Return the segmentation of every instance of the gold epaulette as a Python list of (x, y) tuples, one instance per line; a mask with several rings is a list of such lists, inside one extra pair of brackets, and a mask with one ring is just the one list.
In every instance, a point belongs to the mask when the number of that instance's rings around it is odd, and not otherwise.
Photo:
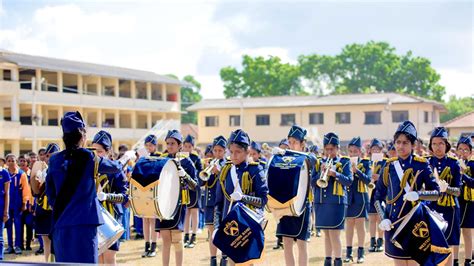
[(159, 156), (162, 157), (168, 157), (168, 153), (163, 153)]
[(427, 162), (427, 158), (418, 156), (415, 155), (414, 158), (414, 160), (420, 162), (424, 163)]
[(446, 156), (450, 159), (451, 159), (455, 161), (459, 160), (455, 157), (450, 155)]
[(350, 157), (348, 156), (341, 156), (341, 158), (350, 159)]
[(259, 162), (250, 162), (249, 165), (252, 165), (257, 166), (261, 163)]
[(193, 151), (190, 153), (199, 157), (199, 154), (195, 151)]
[(265, 161), (259, 160), (259, 163), (267, 165), (266, 164), (268, 163)]
[(370, 161), (370, 158), (369, 158), (365, 157), (367, 158), (362, 158), (361, 161)]
[(232, 164), (232, 162), (229, 158), (228, 160), (226, 160), (225, 164), (227, 165), (228, 164)]
[(397, 157), (390, 157), (392, 158), (387, 158), (386, 162), (387, 164), (395, 161), (399, 158)]

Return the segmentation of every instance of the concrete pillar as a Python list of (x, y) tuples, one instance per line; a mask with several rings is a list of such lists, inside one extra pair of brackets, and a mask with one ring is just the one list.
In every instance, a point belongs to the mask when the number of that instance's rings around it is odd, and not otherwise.
[(11, 106), (11, 121), (15, 122), (19, 122), (20, 113), (19, 108), (18, 97), (17, 95), (13, 95), (12, 97)]
[(97, 109), (97, 127), (101, 128), (102, 126), (103, 121), (102, 120), (102, 111), (101, 109)]
[(4, 141), (0, 141), (0, 156), (4, 158), (5, 156), (5, 145)]
[(58, 73), (57, 71), (57, 80), (58, 92), (63, 92), (63, 74), (60, 70)]
[(13, 140), (12, 143), (11, 148), (12, 146), (12, 152), (14, 155), (19, 156), (20, 154), (20, 140)]
[(42, 91), (42, 86), (41, 88), (42, 83), (41, 81), (42, 77), (41, 73), (41, 69), (36, 69), (35, 73), (35, 77), (36, 81), (35, 88), (37, 91)]
[(19, 69), (17, 68), (13, 68), (15, 69), (11, 69), (11, 80), (14, 81), (19, 81)]
[(153, 99), (152, 98), (152, 86), (150, 82), (147, 82), (146, 85), (146, 98), (149, 100)]
[(0, 68), (0, 80), (4, 80), (4, 69)]
[(152, 117), (151, 112), (147, 112), (147, 128), (150, 129), (151, 129), (153, 125), (152, 122)]
[(114, 117), (115, 128), (120, 128), (120, 112), (119, 110), (115, 110)]
[(134, 80), (131, 80), (130, 83), (131, 87), (130, 85), (131, 91), (131, 98), (134, 99), (136, 98), (136, 84)]
[(3, 121), (4, 119), (4, 107), (2, 106), (0, 106), (0, 121)]
[(167, 97), (165, 96), (167, 96), (166, 89), (166, 84), (162, 83), (164, 84), (160, 84), (161, 91), (162, 101), (167, 101)]
[(40, 126), (42, 126), (43, 122), (43, 119), (42, 106), (37, 104), (36, 107), (36, 115), (40, 118), (37, 125)]
[(113, 145), (113, 150), (114, 152), (118, 152), (119, 144), (121, 144), (117, 141), (114, 141), (112, 145)]
[(137, 127), (137, 115), (136, 111), (131, 111), (131, 128), (136, 129)]
[(64, 113), (63, 106), (59, 106), (58, 109), (58, 124), (60, 123), (60, 119), (63, 117)]
[(97, 95), (100, 96), (103, 94), (102, 81), (100, 76), (98, 77), (97, 78)]
[(119, 80), (118, 78), (114, 80), (114, 95), (115, 97), (119, 97)]
[(78, 94), (83, 94), (83, 76), (79, 74), (77, 76), (77, 82)]

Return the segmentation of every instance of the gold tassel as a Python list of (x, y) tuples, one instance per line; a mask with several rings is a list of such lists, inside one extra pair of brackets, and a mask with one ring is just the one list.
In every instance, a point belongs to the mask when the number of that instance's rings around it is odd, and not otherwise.
[(182, 194), (182, 205), (186, 205), (190, 203), (190, 195), (188, 190), (187, 189), (183, 189), (181, 190)]
[[(367, 193), (367, 186), (363, 181), (359, 180), (358, 183), (358, 192), (361, 193)], [(359, 164), (357, 167), (357, 169), (358, 169), (363, 173), (365, 173), (366, 170), (365, 169), (363, 166), (363, 164)]]
[[(451, 207), (455, 206), (455, 202), (454, 197), (453, 195), (443, 194), (442, 195), (438, 200), (437, 202), (439, 206), (444, 206)], [(451, 173), (450, 167), (445, 167), (439, 177), (440, 180), (445, 180), (449, 185), (451, 182), (453, 177)], [(437, 169), (433, 170), (436, 171), (436, 170)]]
[(333, 194), (333, 195), (342, 196), (344, 195), (343, 192), (342, 184), (338, 182), (335, 180), (334, 179)]
[(469, 188), (471, 187), (464, 186), (464, 200), (467, 201), (474, 201), (474, 188)]

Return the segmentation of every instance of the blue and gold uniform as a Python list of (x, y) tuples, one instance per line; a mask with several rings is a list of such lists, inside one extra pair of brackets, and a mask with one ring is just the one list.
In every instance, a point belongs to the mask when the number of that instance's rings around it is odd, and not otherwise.
[[(350, 186), (347, 187), (348, 199), (348, 207), (346, 215), (347, 218), (368, 218), (368, 206), (369, 200), (368, 189), (367, 185), (370, 183), (372, 174), (371, 165), (371, 161), (367, 158), (358, 158), (356, 167), (356, 171), (353, 175), (353, 181)], [(361, 149), (361, 141), (360, 136), (352, 140), (349, 144), (349, 146), (353, 145)]]
[[(384, 167), (387, 160), (387, 158), (383, 158), (382, 160), (375, 163), (371, 161), (372, 167), (372, 174), (375, 174), (381, 176), (381, 171), (383, 167)], [(374, 206), (375, 201), (376, 187), (369, 192), (369, 195), (370, 199), (368, 213), (371, 214), (377, 214), (377, 212)], [(369, 148), (376, 146), (382, 149), (383, 148), (383, 144), (379, 139), (375, 138), (370, 142)]]
[[(5, 191), (5, 184), (7, 184), (11, 182), (10, 174), (9, 174), (7, 170), (0, 167), (0, 212), (3, 215), (8, 207), (9, 206), (5, 206), (5, 194), (9, 193), (9, 191)], [(2, 215), (2, 218), (0, 221), (0, 231), (1, 229), (0, 236), (0, 260), (4, 260), (4, 244), (3, 237), (4, 229), (3, 231), (4, 226), (3, 217)]]
[[(461, 219), (461, 228), (474, 228), (474, 157), (468, 160), (464, 160), (465, 168), (462, 175), (462, 181), (463, 185), (462, 187), (460, 199)], [(472, 153), (472, 141), (470, 137), (461, 137), (458, 142), (458, 146), (462, 143), (466, 144), (470, 149)]]
[[(342, 230), (344, 227), (345, 216), (348, 203), (347, 187), (351, 186), (353, 179), (350, 158), (345, 156), (338, 156), (333, 158), (332, 167), (336, 172), (336, 177), (329, 177), (328, 182), (328, 186), (324, 188), (317, 186), (317, 180), (321, 178), (322, 170), (321, 168), (312, 180), (312, 184), (315, 189), (314, 201), (316, 216), (316, 227), (319, 229), (325, 229)], [(337, 146), (339, 145), (339, 137), (334, 133), (329, 133), (324, 136), (323, 145), (331, 144)], [(321, 158), (320, 165), (327, 164), (328, 158)]]
[[(381, 207), (381, 212), (377, 211), (383, 218), (381, 224), (384, 222), (384, 219), (388, 219), (393, 223), (408, 213), (415, 205), (408, 202), (401, 213), (404, 202), (404, 195), (408, 193), (404, 190), (413, 183), (413, 191), (417, 191), (420, 200), (437, 200), (439, 188), (432, 175), (432, 171), (426, 158), (411, 154), (405, 160), (400, 157), (395, 157), (388, 159), (385, 166), (382, 171), (382, 175), (377, 182), (376, 187), (376, 204), (385, 201), (386, 206), (384, 211)], [(406, 260), (412, 260), (408, 252), (397, 247), (390, 241), (385, 241), (385, 254), (393, 259)], [(402, 133), (412, 140), (416, 140), (417, 133), (413, 124), (409, 121), (405, 121), (399, 125), (396, 134)], [(385, 232), (385, 239), (390, 240), (400, 224), (398, 223), (390, 230)], [(403, 174), (399, 176), (396, 169), (399, 165)], [(416, 173), (420, 173), (415, 181)], [(423, 187), (425, 191), (420, 191)]]
[[(207, 181), (202, 181), (202, 185), (204, 186), (204, 205), (205, 225), (212, 225), (214, 221), (214, 210), (216, 199), (216, 193), (219, 181), (219, 174), (211, 174)], [(217, 136), (213, 141), (213, 146), (220, 146), (225, 150), (227, 145), (227, 140), (222, 136)], [(219, 159), (219, 166), (222, 171), (226, 163), (226, 159)]]
[[(191, 209), (194, 208), (199, 208), (200, 189), (195, 189), (197, 190), (190, 190), (189, 193), (189, 203), (186, 207)], [(203, 169), (201, 161), (201, 159), (196, 151), (192, 151), (189, 155), (189, 157), (193, 163), (195, 168), (196, 175), (202, 171)], [(185, 138), (183, 143), (190, 143), (194, 148), (195, 142), (194, 137), (190, 135), (189, 135)]]
[[(444, 219), (448, 222), (448, 227), (444, 233), (449, 245), (459, 245), (460, 239), (460, 211), (458, 197), (460, 195), (461, 181), (461, 171), (459, 163), (456, 158), (444, 155), (441, 159), (433, 155), (427, 158), (433, 171), (436, 171), (439, 177), (439, 180), (443, 180), (447, 182), (448, 186), (446, 192), (440, 193), (440, 198), (436, 201), (429, 203), (430, 208), (442, 214)], [(432, 132), (431, 139), (438, 137), (443, 138), (447, 143), (448, 134), (445, 128), (441, 127), (437, 127)], [(431, 140), (430, 142), (430, 150), (431, 148)], [(446, 149), (449, 151), (450, 147)]]
[[(98, 263), (98, 248), (97, 227), (103, 223), (96, 191), (94, 172), (96, 164), (99, 172), (106, 174), (119, 173), (122, 169), (121, 164), (107, 159), (96, 157), (92, 151), (78, 147), (66, 147), (66, 150), (54, 154), (49, 161), (46, 180), (46, 195), (53, 209), (52, 243), (55, 254), (56, 262), (83, 263)], [(64, 134), (73, 134), (86, 127), (79, 112), (67, 112), (62, 119), (61, 123)]]
[[(305, 241), (309, 240), (311, 233), (311, 229), (310, 220), (312, 211), (311, 208), (311, 190), (310, 186), (307, 192), (304, 205), (305, 205), (303, 213), (299, 216), (283, 216), (279, 221), (277, 226), (276, 235), (279, 237), (287, 237)], [(302, 142), (304, 141), (307, 133), (306, 129), (304, 129), (296, 125), (293, 125), (289, 132), (288, 138), (292, 137)], [(313, 153), (307, 153), (307, 158), (308, 158), (310, 167), (309, 172), (309, 177), (311, 181), (316, 174), (315, 167), (317, 160)]]
[[(124, 208), (122, 204), (128, 201), (127, 189), (127, 185), (126, 183), (127, 179), (123, 171), (118, 172), (120, 173), (110, 174), (103, 174), (98, 171), (97, 176), (96, 186), (100, 186), (102, 188), (102, 192), (110, 195), (114, 195), (114, 200), (105, 200), (101, 202), (102, 206), (120, 223), (122, 219), (124, 212)], [(109, 151), (112, 147), (112, 137), (108, 132), (101, 130), (94, 137), (92, 141), (94, 143), (102, 145), (105, 150)], [(119, 249), (119, 241), (116, 241), (113, 245), (109, 247), (109, 250), (118, 251)]]

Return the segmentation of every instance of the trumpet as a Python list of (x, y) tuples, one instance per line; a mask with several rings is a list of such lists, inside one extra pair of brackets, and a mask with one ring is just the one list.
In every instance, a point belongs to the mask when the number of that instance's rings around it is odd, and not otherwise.
[(271, 154), (275, 154), (275, 153), (283, 155), (285, 152), (285, 150), (278, 147), (272, 147), (267, 144), (268, 143), (263, 143), (262, 146), (262, 150), (263, 150)]
[(208, 181), (212, 173), (212, 168), (213, 170), (214, 166), (218, 166), (219, 165), (219, 161), (218, 159), (215, 159), (211, 160), (208, 166), (203, 170), (199, 173), (199, 176), (202, 181)]
[(326, 188), (328, 185), (328, 180), (329, 176), (328, 175), (329, 171), (331, 168), (333, 161), (333, 159), (331, 158), (324, 164), (325, 169), (322, 175), (317, 181), (317, 185), (321, 188)]
[(374, 189), (376, 185), (374, 184), (376, 183), (371, 182), (368, 184), (368, 188), (370, 189)]

